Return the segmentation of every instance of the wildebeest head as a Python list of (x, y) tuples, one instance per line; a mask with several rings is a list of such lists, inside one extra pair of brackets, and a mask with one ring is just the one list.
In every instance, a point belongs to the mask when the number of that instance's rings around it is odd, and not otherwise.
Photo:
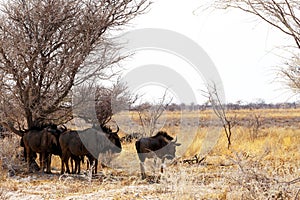
[(53, 124), (49, 124), (47, 125), (43, 125), (46, 126), (43, 131), (46, 131), (48, 135), (49, 140), (48, 143), (49, 149), (51, 149), (52, 153), (56, 155), (61, 155), (61, 148), (59, 144), (59, 138), (61, 134), (67, 130), (67, 128), (63, 125), (57, 126), (59, 125)]
[[(171, 136), (166, 133), (168, 132), (163, 131), (159, 131), (155, 136), (151, 137), (153, 139), (159, 141), (160, 147), (159, 145), (159, 149), (155, 148), (156, 152), (156, 153), (160, 158), (164, 158), (171, 159), (175, 158), (176, 148), (176, 146), (180, 146), (181, 145), (180, 143), (176, 143), (177, 141), (177, 136), (175, 139)], [(152, 150), (154, 150), (153, 148)]]
[(164, 148), (166, 149), (164, 150), (166, 154), (165, 157), (165, 158), (170, 159), (171, 159), (175, 158), (176, 148), (176, 146), (180, 146), (181, 145), (180, 143), (176, 143), (177, 141), (177, 137), (173, 140), (169, 141), (169, 142)]
[(117, 125), (117, 129), (114, 133), (111, 128), (105, 125), (101, 125), (102, 132), (103, 131), (106, 135), (106, 136), (110, 141), (111, 142), (105, 149), (105, 151), (107, 151), (111, 150), (112, 153), (120, 153), (122, 148), (121, 144), (120, 139), (117, 133), (119, 132), (119, 128)]
[(56, 136), (58, 136), (62, 133), (66, 131), (67, 129), (64, 125), (58, 126), (54, 124), (51, 124), (47, 126), (47, 131), (51, 133)]

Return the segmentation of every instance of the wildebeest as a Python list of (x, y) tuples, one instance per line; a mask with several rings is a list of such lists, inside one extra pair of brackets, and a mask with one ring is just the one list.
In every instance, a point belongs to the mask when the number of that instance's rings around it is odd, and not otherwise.
[[(145, 179), (146, 177), (144, 165), (144, 162), (146, 158), (151, 158), (155, 156), (156, 156), (162, 160), (162, 164), (163, 162), (164, 164), (165, 158), (170, 159), (171, 159), (175, 158), (176, 146), (182, 145), (180, 143), (176, 143), (177, 141), (177, 137), (173, 142), (173, 137), (169, 136), (165, 131), (159, 131), (155, 136), (142, 138), (135, 143), (136, 151), (137, 151), (140, 162), (141, 173), (142, 179)], [(163, 164), (161, 167), (161, 172), (163, 172)]]
[[(121, 153), (121, 145), (119, 136), (117, 135), (119, 128), (116, 132), (112, 132), (110, 128), (104, 125), (99, 128), (90, 128), (85, 130), (79, 131), (70, 130), (65, 132), (60, 136), (59, 141), (62, 151), (61, 166), (61, 174), (63, 174), (65, 170), (64, 167), (66, 167), (66, 172), (70, 174), (70, 170), (68, 165), (68, 161), (70, 157), (87, 156), (91, 164), (94, 160), (96, 162), (95, 167), (95, 173), (97, 173), (97, 160), (100, 153), (108, 152), (110, 151), (113, 153)], [(81, 162), (75, 162), (80, 163)]]
[(25, 132), (21, 140), (22, 142), (23, 140), (24, 148), (24, 152), (26, 152), (26, 158), (28, 165), (28, 169), (29, 173), (31, 171), (30, 166), (35, 156), (36, 158), (36, 153), (40, 153), (40, 168), (43, 172), (46, 164), (46, 173), (51, 173), (50, 164), (51, 166), (51, 158), (52, 154), (61, 156), (61, 150), (59, 144), (59, 136), (62, 132), (66, 131), (66, 127), (60, 128), (57, 127), (57, 125), (52, 124), (50, 125), (46, 125), (39, 127), (34, 127), (29, 130), (25, 131)]

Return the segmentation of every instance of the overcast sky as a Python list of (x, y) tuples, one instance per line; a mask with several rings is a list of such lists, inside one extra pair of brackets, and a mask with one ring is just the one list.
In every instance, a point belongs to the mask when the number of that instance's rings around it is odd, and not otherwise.
[[(283, 64), (285, 52), (281, 46), (293, 44), (285, 35), (261, 21), (252, 16), (237, 10), (223, 11), (216, 11), (197, 9), (203, 1), (199, 0), (155, 0), (150, 7), (149, 12), (141, 16), (134, 20), (128, 30), (138, 28), (159, 28), (168, 29), (180, 33), (193, 40), (205, 50), (214, 63), (218, 70), (222, 80), (225, 92), (227, 102), (235, 102), (241, 100), (244, 102), (254, 102), (259, 99), (263, 99), (267, 102), (278, 102), (291, 101), (292, 94), (285, 90), (283, 85), (276, 82), (276, 67)], [(196, 80), (193, 76), (193, 72), (188, 70), (188, 64), (173, 56), (153, 51), (143, 51), (135, 55), (127, 66), (135, 66), (149, 64), (159, 64), (168, 66), (178, 71), (182, 70), (188, 74), (184, 77), (189, 80), (193, 86), (197, 94), (198, 104), (203, 100), (203, 95), (201, 91), (204, 86), (203, 80)], [(156, 90), (159, 95), (159, 86), (155, 86), (153, 90), (149, 90), (149, 84), (143, 92), (147, 91), (151, 92), (155, 96)]]

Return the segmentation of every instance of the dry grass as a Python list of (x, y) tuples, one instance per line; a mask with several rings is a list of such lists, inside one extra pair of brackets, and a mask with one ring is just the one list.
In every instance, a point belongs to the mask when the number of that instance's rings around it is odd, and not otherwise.
[[(59, 176), (60, 159), (56, 156), (53, 163), (54, 175), (34, 174), (28, 174), (21, 169), (22, 165), (15, 155), (19, 152), (17, 139), (2, 140), (0, 146), (2, 151), (0, 158), (2, 169), (0, 176), (0, 199), (116, 199), (299, 199), (300, 183), (300, 152), (299, 109), (290, 109), (288, 110), (247, 110), (235, 111), (229, 114), (237, 117), (240, 124), (233, 129), (232, 147), (228, 150), (225, 134), (221, 133), (213, 149), (207, 154), (202, 154), (206, 159), (200, 164), (190, 164), (179, 162), (183, 159), (190, 158), (202, 151), (209, 134), (214, 133), (211, 129), (222, 130), (217, 128), (215, 124), (209, 126), (203, 122), (211, 120), (212, 116), (210, 110), (199, 113), (191, 113), (169, 112), (163, 117), (161, 126), (170, 133), (178, 135), (178, 140), (186, 147), (178, 153), (184, 157), (178, 160), (177, 164), (169, 165), (163, 174), (159, 174), (159, 165), (154, 166), (153, 161), (147, 161), (146, 172), (150, 177), (146, 180), (140, 180), (138, 159), (134, 147), (134, 143), (124, 144), (122, 153), (112, 161), (109, 168), (105, 168), (90, 180), (87, 174)], [(251, 115), (261, 115), (262, 124), (255, 138), (251, 136), (251, 128), (246, 121), (252, 120)], [(6, 177), (9, 167), (21, 166), (14, 177)], [(125, 130), (136, 131), (132, 123), (122, 125), (123, 135)], [(185, 141), (191, 132), (194, 131), (191, 143)], [(129, 116), (134, 118), (134, 113)], [(199, 124), (196, 128), (192, 126)]]

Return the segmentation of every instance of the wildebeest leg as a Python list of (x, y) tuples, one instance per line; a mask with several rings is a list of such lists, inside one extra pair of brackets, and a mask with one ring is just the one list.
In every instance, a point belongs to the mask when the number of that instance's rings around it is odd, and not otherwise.
[[(76, 160), (75, 162), (74, 158), (72, 158), (72, 155), (70, 160), (72, 173), (73, 175), (76, 171), (77, 166), (76, 165)], [(75, 163), (75, 168), (74, 166)]]
[(153, 167), (152, 165), (153, 174), (155, 174), (157, 169), (157, 157), (155, 154), (154, 158)]
[(65, 162), (66, 168), (66, 172), (69, 174), (71, 174), (68, 163), (70, 157), (67, 157)]
[(161, 169), (161, 173), (163, 173), (164, 167), (165, 157), (162, 158)]
[(98, 163), (98, 159), (96, 159), (94, 160), (95, 164), (95, 169), (94, 173), (97, 174), (97, 169)]
[(39, 162), (40, 170), (44, 171), (42, 170), (44, 170), (43, 167), (43, 163), (42, 165), (43, 160), (41, 152), (39, 155)]
[(140, 162), (140, 166), (142, 179), (145, 179), (146, 177), (144, 165), (144, 162)]
[(90, 161), (88, 158), (86, 167), (87, 171), (89, 169)]
[[(72, 168), (72, 173), (75, 174), (75, 173), (80, 174), (80, 157), (79, 156), (75, 156), (70, 160), (73, 160), (75, 164), (75, 167), (73, 171), (73, 165)], [(73, 163), (72, 161), (71, 163)]]
[(77, 174), (80, 174), (81, 168), (80, 169), (80, 164), (81, 160), (80, 157), (78, 157), (77, 162), (77, 169), (78, 167), (77, 171), (78, 169)]
[(61, 158), (61, 174), (64, 174), (65, 168), (66, 166), (66, 172), (69, 173), (70, 173), (70, 170), (68, 164), (69, 156), (67, 154), (63, 154)]
[(95, 164), (95, 160), (96, 159), (93, 158), (89, 159), (90, 165), (88, 169), (92, 171), (92, 174), (94, 174)]
[(64, 160), (62, 155), (61, 160), (61, 174), (64, 174)]
[[(87, 169), (90, 169), (91, 167), (92, 173), (97, 173), (97, 168), (98, 160), (94, 158), (91, 154), (89, 154), (87, 155), (88, 159), (88, 162), (86, 162), (90, 164), (87, 164)], [(95, 172), (94, 170), (95, 168)]]
[(69, 159), (70, 158), (65, 158), (63, 161), (63, 168), (61, 172), (63, 175), (64, 172), (64, 168), (66, 172), (66, 173), (70, 174), (70, 171), (68, 163)]
[(47, 162), (46, 157), (46, 153), (42, 152), (44, 153), (40, 153), (40, 164), (41, 170), (40, 168), (41, 172), (43, 172), (44, 174), (45, 164)]
[(145, 179), (146, 177), (144, 165), (144, 162), (146, 158), (145, 157), (143, 154), (139, 153), (138, 155), (140, 162), (140, 166), (142, 179)]
[(51, 174), (51, 160), (52, 154), (51, 153), (47, 153), (46, 156), (46, 173)]
[(46, 166), (47, 168), (48, 156), (47, 158), (48, 154), (43, 152), (44, 153), (39, 153), (40, 170), (40, 171), (44, 173)]
[(31, 167), (31, 159), (32, 155), (31, 157), (32, 154), (30, 148), (25, 146), (24, 149), (25, 151), (26, 149), (26, 158), (28, 166), (28, 173), (31, 173), (32, 172)]
[[(39, 171), (40, 169), (40, 168), (35, 159), (36, 159), (37, 155), (35, 152), (31, 152), (30, 155), (30, 161), (29, 159), (30, 165), (30, 169), (35, 171)], [(26, 155), (27, 157), (27, 154)]]
[[(82, 164), (83, 166), (84, 162), (84, 155), (82, 156), (80, 156), (80, 161)], [(81, 170), (80, 164), (79, 167), (79, 174)]]
[(24, 146), (23, 150), (24, 148), (23, 152), (23, 156), (26, 163), (27, 161), (27, 157), (26, 148)]
[(71, 161), (72, 165), (74, 160), (75, 167), (74, 165), (74, 170), (72, 172), (73, 174), (77, 173), (78, 167), (78, 162), (77, 158), (73, 158), (72, 160), (71, 158), (72, 162)]

